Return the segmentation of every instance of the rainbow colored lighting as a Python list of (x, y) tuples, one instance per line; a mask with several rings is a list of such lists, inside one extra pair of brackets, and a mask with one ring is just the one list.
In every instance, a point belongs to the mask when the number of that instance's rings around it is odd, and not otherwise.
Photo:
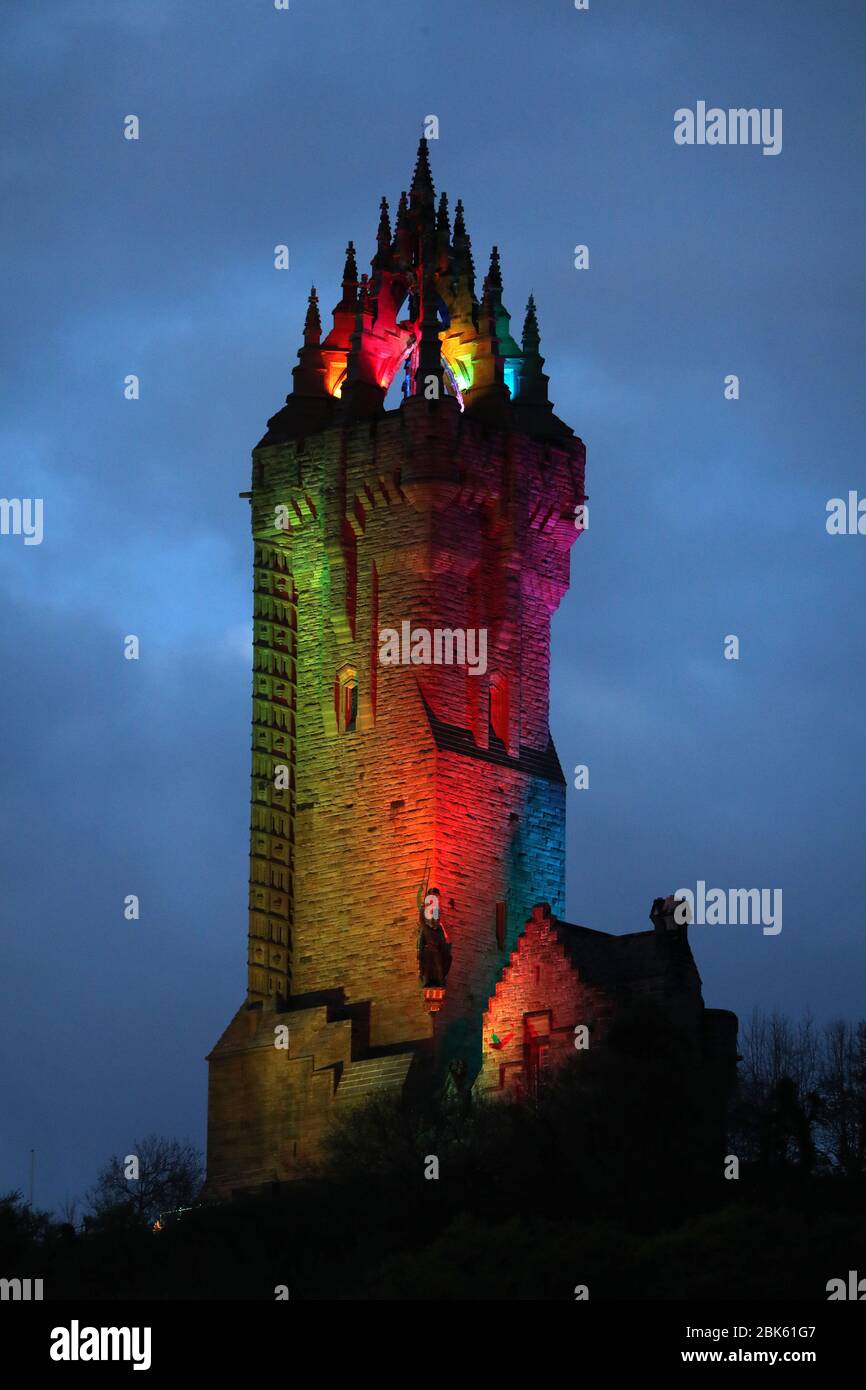
[(294, 394), (307, 398), (322, 394), (349, 402), (349, 413), (375, 411), (400, 372), (406, 370), (405, 396), (413, 396), (430, 373), (438, 377), (441, 388), (471, 412), (484, 399), (507, 399), (546, 405), (546, 378), (542, 377), (534, 303), (530, 299), (521, 345), (511, 334), (509, 314), (502, 301), (502, 275), (498, 248), (493, 247), (488, 271), (478, 293), (470, 241), (460, 202), (452, 223), (445, 193), (436, 202), (426, 143), (422, 139), (410, 192), (402, 195), (393, 234), (387, 201), (382, 198), (376, 250), (369, 274), (359, 274), (353, 241), (347, 245), (341, 296), (333, 311), (333, 327), (322, 340), (317, 293), (311, 292)]

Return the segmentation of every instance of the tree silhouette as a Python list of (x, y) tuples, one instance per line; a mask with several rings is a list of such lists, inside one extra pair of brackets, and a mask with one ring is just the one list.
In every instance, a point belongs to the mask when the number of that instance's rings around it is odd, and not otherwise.
[[(161, 1214), (194, 1203), (205, 1177), (201, 1153), (190, 1144), (150, 1134), (135, 1142), (129, 1156), (113, 1156), (100, 1171), (95, 1185), (86, 1195), (91, 1221), (128, 1220), (139, 1225), (151, 1225)], [(138, 1178), (127, 1177), (128, 1159), (133, 1156), (138, 1159)]]

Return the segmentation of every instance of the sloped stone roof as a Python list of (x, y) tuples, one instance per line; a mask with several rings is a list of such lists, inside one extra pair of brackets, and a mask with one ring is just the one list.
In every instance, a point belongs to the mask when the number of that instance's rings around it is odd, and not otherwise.
[(548, 742), (547, 749), (541, 750), (520, 746), (518, 758), (510, 757), (500, 740), (492, 739), (488, 748), (479, 747), (468, 731), (442, 721), (436, 716), (425, 699), (424, 704), (437, 749), (503, 766), (556, 783), (565, 784), (565, 779), (552, 738)]
[(660, 936), (655, 930), (616, 935), (587, 928), (555, 919), (554, 929), (570, 960), (583, 981), (612, 989), (638, 981), (684, 973), (693, 973), (699, 984), (699, 977), (685, 930), (668, 938)]

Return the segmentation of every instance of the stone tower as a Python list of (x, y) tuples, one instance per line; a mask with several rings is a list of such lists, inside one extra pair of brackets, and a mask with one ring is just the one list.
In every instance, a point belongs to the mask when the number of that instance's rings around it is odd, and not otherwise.
[[(568, 586), (577, 507), (584, 501), (584, 446), (551, 409), (531, 295), (519, 343), (512, 334), (496, 246), (478, 294), (471, 245), (460, 201), (452, 223), (445, 193), (436, 201), (425, 139), (421, 141), (410, 190), (401, 196), (393, 230), (383, 197), (370, 273), (359, 275), (351, 241), (331, 330), (323, 336), (316, 290), (311, 291), (292, 392), (253, 452), (254, 638), (248, 994), (210, 1056), (208, 1190), (217, 1194), (299, 1174), (309, 1162), (335, 1108), (381, 1088), (400, 1087), (424, 1065), (438, 1074), (457, 1057), (470, 1084), (481, 1070), (483, 1013), (534, 905), (543, 900), (557, 917), (564, 913), (565, 784), (548, 726), (550, 622)], [(426, 911), (451, 960), (447, 978), (419, 958), (419, 932)], [(385, 393), (399, 376), (403, 401), (386, 410)]]

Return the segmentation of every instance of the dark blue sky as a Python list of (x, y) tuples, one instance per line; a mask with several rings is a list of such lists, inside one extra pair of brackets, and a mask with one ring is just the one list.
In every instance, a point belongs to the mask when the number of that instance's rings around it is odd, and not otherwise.
[[(437, 114), (442, 137), (430, 147), (436, 185), (463, 199), (480, 269), (494, 240), (501, 249), (506, 301), (518, 325), (534, 289), (556, 410), (587, 441), (591, 526), (573, 551), (572, 590), (555, 622), (552, 724), (564, 767), (589, 763), (591, 790), (569, 793), (569, 918), (608, 931), (644, 930), (652, 897), (703, 879), (713, 886), (782, 888), (785, 924), (776, 938), (753, 926), (692, 928), (692, 941), (710, 1005), (860, 1017), (864, 1006), (864, 537), (828, 537), (826, 500), (866, 486), (864, 463), (864, 118), (860, 61), (866, 24), (860, 0), (596, 1), (582, 14), (567, 0), (442, 0), (431, 8), (395, 0), (292, 0), (288, 14), (261, 0), (31, 0), (2, 11), (2, 496), (44, 498), (44, 544), (0, 536), (3, 761), (0, 1188), (26, 1186), (29, 1148), (37, 1148), (36, 1200), (48, 1206), (88, 1186), (100, 1162), (151, 1129), (204, 1142), (206, 1054), (242, 999), (245, 981), (251, 577), (247, 503), (249, 452), (287, 392), (311, 282), (331, 309), (349, 236), (370, 260), (381, 194), (394, 201), (408, 181), (423, 117)], [(783, 108), (783, 149), (675, 146), (673, 111), (697, 104)], [(140, 635), (141, 661), (122, 660), (123, 634)], [(124, 922), (125, 894), (141, 895), (141, 922)], [(722, 660), (724, 634), (739, 634), (740, 662)], [(292, 270), (273, 270), (275, 243), (290, 245)], [(121, 138), (127, 113), (141, 117), (140, 142)], [(591, 270), (573, 269), (574, 244), (590, 245)], [(141, 401), (123, 400), (126, 374), (141, 376)], [(723, 399), (726, 374), (741, 377), (741, 400)]]

